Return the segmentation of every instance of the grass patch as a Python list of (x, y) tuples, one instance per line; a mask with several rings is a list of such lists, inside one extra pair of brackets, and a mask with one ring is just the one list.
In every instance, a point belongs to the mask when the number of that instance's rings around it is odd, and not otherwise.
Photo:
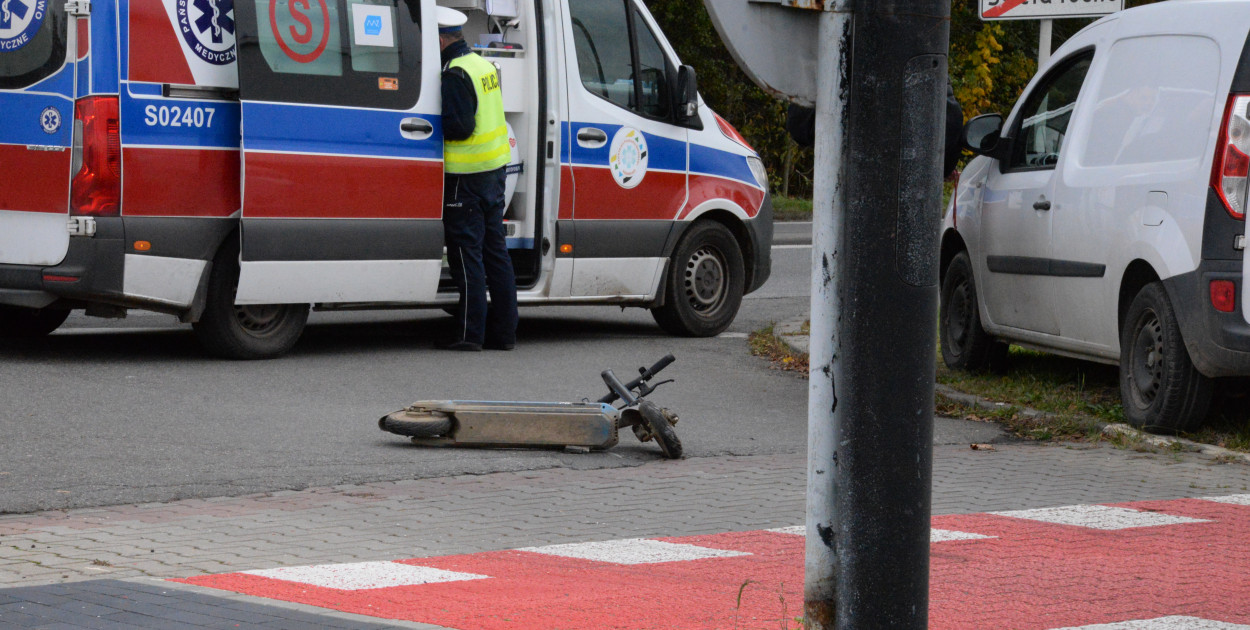
[[(936, 370), (937, 382), (959, 391), (1004, 404), (999, 408), (986, 410), (938, 395), (935, 412), (943, 416), (1001, 423), (1017, 436), (1037, 440), (1091, 441), (1105, 440), (1117, 447), (1155, 452), (1158, 448), (1140, 439), (1122, 435), (1104, 436), (1100, 428), (1107, 423), (1123, 423), (1125, 419), (1120, 400), (1117, 367), (1012, 346), (1003, 372), (968, 373), (947, 368), (938, 355)], [(1221, 382), (1209, 419), (1198, 431), (1180, 437), (1241, 452), (1250, 452), (1250, 381)], [(793, 354), (771, 326), (749, 335), (751, 353), (767, 359), (778, 369), (808, 374), (807, 354)], [(1025, 412), (1026, 408), (1041, 411), (1041, 415)]]
[(772, 197), (774, 221), (808, 221), (812, 219), (813, 207), (813, 202), (809, 199), (796, 198), (777, 195)]

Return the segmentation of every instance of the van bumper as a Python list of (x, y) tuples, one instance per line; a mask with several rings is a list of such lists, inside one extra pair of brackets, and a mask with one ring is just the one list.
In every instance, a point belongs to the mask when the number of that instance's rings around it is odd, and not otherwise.
[(1209, 377), (1250, 376), (1250, 325), (1238, 307), (1231, 313), (1216, 311), (1211, 303), (1209, 284), (1215, 280), (1232, 280), (1236, 286), (1236, 295), (1240, 297), (1246, 288), (1242, 276), (1242, 261), (1224, 260), (1204, 260), (1195, 271), (1168, 278), (1163, 283), (1171, 300), (1190, 357), (1197, 371)]
[(749, 237), (752, 256), (750, 261), (751, 267), (748, 271), (745, 293), (749, 294), (762, 286), (769, 278), (771, 271), (771, 248), (773, 236), (773, 212), (770, 194), (766, 194), (758, 214), (752, 219), (746, 221), (746, 227)]
[(92, 237), (71, 237), (65, 258), (59, 264), (52, 266), (0, 265), (0, 304), (4, 304), (41, 308), (56, 302), (83, 303), (116, 300), (122, 298), (124, 262), (124, 242), (121, 218), (112, 217), (96, 219), (96, 234)]

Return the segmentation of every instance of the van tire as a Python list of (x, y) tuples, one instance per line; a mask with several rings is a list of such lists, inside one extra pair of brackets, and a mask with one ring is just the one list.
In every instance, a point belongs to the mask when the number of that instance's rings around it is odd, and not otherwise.
[(229, 237), (215, 256), (208, 284), (205, 308), (200, 320), (193, 324), (193, 329), (205, 351), (211, 355), (223, 358), (246, 360), (272, 358), (282, 355), (292, 348), (300, 336), (307, 320), (309, 309), (308, 304), (264, 305), (238, 306), (234, 304), (239, 276), (239, 240), (237, 234)]
[(943, 280), (941, 293), (940, 332), (942, 356), (945, 365), (950, 368), (967, 371), (997, 370), (1002, 368), (1006, 361), (1008, 345), (995, 339), (983, 329), (980, 319), (978, 298), (971, 263), (967, 251), (961, 251), (949, 263)]
[(1121, 333), (1120, 370), (1119, 379), (1124, 413), (1129, 424), (1150, 431), (1173, 433), (1193, 429), (1204, 420), (1210, 408), (1214, 390), (1214, 380), (1198, 372), (1188, 355), (1173, 308), (1162, 284), (1155, 282), (1145, 286), (1136, 296), (1129, 307)]
[(692, 225), (677, 246), (671, 258), (665, 284), (664, 305), (651, 309), (654, 319), (664, 330), (673, 335), (695, 337), (709, 337), (721, 333), (732, 323), (740, 307), (744, 292), (745, 270), (741, 248), (731, 232), (722, 224), (712, 221), (700, 221)]
[(0, 305), (0, 338), (17, 340), (41, 338), (46, 336), (61, 326), (70, 314), (70, 309), (46, 308), (38, 309), (25, 307)]

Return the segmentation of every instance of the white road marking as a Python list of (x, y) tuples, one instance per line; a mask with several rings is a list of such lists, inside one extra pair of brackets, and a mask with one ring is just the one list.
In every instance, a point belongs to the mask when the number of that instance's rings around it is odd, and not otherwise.
[(486, 576), (384, 561), (307, 566), (245, 571), (241, 573), (340, 590), (361, 590), (490, 578)]
[(993, 539), (998, 537), (974, 533), (939, 529), (930, 529), (930, 539), (931, 543), (964, 540)]
[(779, 245), (772, 245), (770, 249), (809, 249), (813, 246), (809, 244), (783, 244)]
[(626, 539), (610, 541), (553, 545), (548, 546), (523, 548), (516, 550), (549, 555), (589, 560), (608, 563), (629, 565), (684, 561), (752, 555), (744, 552), (707, 548), (686, 544), (680, 544), (648, 539)]
[(1097, 505), (1077, 505), (1062, 507), (996, 512), (990, 514), (1050, 523), (1107, 530), (1208, 522), (1207, 520), (1134, 510), (1126, 508)]
[(1242, 494), (1238, 495), (1231, 495), (1219, 497), (1205, 497), (1204, 500), (1228, 504), (1250, 506), (1250, 494)]
[(716, 338), (735, 339), (741, 339), (749, 337), (749, 333), (735, 332), (724, 332), (717, 335)]
[(1134, 620), (1105, 624), (1099, 624), (1076, 627), (1059, 628), (1054, 630), (1248, 630), (1250, 626), (1209, 620), (1187, 616), (1170, 616), (1145, 620)]
[[(966, 532), (931, 528), (930, 533), (930, 542), (933, 543), (960, 540), (993, 539), (998, 537)], [(765, 531), (778, 533), (805, 536), (806, 532), (806, 526), (793, 526), (791, 527), (773, 528)]]

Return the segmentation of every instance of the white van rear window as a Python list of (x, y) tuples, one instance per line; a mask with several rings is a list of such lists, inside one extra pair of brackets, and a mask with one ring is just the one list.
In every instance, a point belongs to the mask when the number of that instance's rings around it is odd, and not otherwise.
[(1160, 35), (1120, 40), (1111, 48), (1095, 104), (1089, 129), (1098, 131), (1089, 136), (1080, 163), (1085, 166), (1127, 165), (1202, 159), (1211, 132), (1210, 127), (1215, 107), (1220, 65), (1219, 49), (1213, 40), (1198, 36)]

